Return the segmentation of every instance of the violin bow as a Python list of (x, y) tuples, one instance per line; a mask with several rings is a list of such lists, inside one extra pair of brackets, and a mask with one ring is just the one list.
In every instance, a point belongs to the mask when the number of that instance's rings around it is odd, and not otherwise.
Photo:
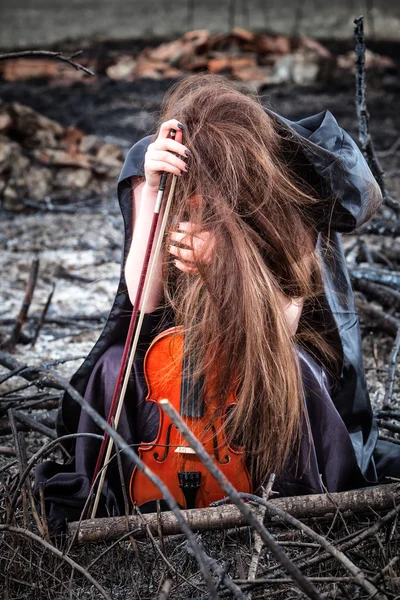
[[(149, 269), (150, 258), (153, 248), (155, 235), (159, 219), (168, 173), (164, 172), (161, 177), (146, 250), (137, 291), (117, 380), (107, 420), (108, 425), (113, 421), (113, 427), (117, 429), (135, 355), (144, 318), (144, 309), (147, 302), (155, 272), (158, 258), (162, 245), (176, 184), (177, 176), (172, 174), (171, 185), (162, 220), (159, 234)], [(102, 465), (104, 462), (90, 518), (95, 518), (113, 446), (113, 441), (105, 432), (94, 471), (89, 494), (91, 494), (95, 484)], [(175, 139), (176, 131), (172, 129), (170, 133), (170, 138)], [(142, 309), (137, 319), (139, 308), (142, 302)], [(137, 325), (135, 330), (136, 320)]]

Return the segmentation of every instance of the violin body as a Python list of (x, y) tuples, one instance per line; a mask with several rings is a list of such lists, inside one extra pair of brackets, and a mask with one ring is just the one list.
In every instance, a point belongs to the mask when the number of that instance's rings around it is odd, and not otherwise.
[[(158, 335), (149, 347), (145, 357), (144, 370), (148, 388), (147, 402), (156, 402), (166, 398), (180, 414), (188, 426), (203, 445), (206, 451), (213, 457), (221, 470), (238, 491), (251, 493), (252, 487), (251, 480), (245, 464), (245, 454), (243, 450), (229, 446), (224, 435), (224, 415), (235, 403), (235, 396), (229, 397), (222, 416), (215, 405), (207, 401), (207, 386), (203, 383), (192, 384), (188, 376), (188, 366), (183, 363), (184, 336), (181, 328), (171, 328)], [(167, 486), (181, 508), (204, 508), (226, 495), (175, 427), (167, 415), (158, 407), (160, 415), (160, 423), (157, 437), (152, 443), (140, 445), (138, 453), (141, 459)], [(135, 467), (130, 480), (130, 496), (133, 503), (140, 505), (163, 498), (160, 492), (148, 478)]]

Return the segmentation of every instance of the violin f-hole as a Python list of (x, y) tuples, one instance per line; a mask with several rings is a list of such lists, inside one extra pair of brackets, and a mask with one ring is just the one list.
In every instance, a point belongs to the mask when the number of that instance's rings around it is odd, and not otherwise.
[(161, 464), (163, 462), (167, 459), (169, 451), (170, 439), (171, 435), (171, 431), (173, 424), (171, 423), (168, 427), (166, 437), (164, 450), (164, 454), (160, 459), (158, 451), (157, 453), (156, 451), (153, 455), (154, 460)]

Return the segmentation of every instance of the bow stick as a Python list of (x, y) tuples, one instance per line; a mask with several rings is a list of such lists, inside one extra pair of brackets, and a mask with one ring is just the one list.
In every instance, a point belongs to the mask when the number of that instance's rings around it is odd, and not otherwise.
[[(144, 317), (144, 311), (148, 298), (164, 236), (176, 183), (177, 176), (173, 174), (169, 193), (152, 261), (149, 270), (149, 264), (163, 199), (168, 173), (164, 172), (161, 177), (149, 237), (138, 286), (123, 354), (116, 384), (107, 420), (109, 424), (114, 420), (114, 428), (117, 429), (129, 379)], [(100, 449), (91, 484), (89, 495), (92, 491), (103, 462), (104, 466), (102, 470), (92, 511), (91, 518), (95, 518), (114, 441), (105, 433)], [(176, 131), (172, 129), (169, 136), (174, 140)], [(137, 320), (138, 311), (142, 302), (142, 309)], [(137, 323), (135, 332), (136, 319)], [(135, 334), (133, 339), (134, 330)]]

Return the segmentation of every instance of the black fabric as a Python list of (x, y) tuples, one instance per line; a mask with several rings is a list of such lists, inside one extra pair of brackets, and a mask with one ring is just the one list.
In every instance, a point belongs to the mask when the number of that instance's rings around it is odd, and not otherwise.
[[(331, 488), (344, 489), (349, 485), (356, 487), (364, 481), (376, 482), (387, 474), (400, 476), (400, 446), (377, 444), (377, 428), (373, 418), (364, 372), (358, 319), (339, 232), (349, 232), (369, 219), (381, 202), (381, 192), (355, 142), (339, 126), (330, 112), (326, 111), (297, 122), (290, 121), (266, 109), (287, 141), (298, 146), (304, 159), (305, 167), (329, 194), (329, 202), (321, 204), (322, 209), (314, 217), (320, 233), (317, 244), (323, 268), (327, 313), (324, 318), (333, 325), (338, 346), (342, 356), (342, 367), (339, 383), (329, 393), (349, 435), (343, 430), (342, 440), (350, 439), (348, 472), (353, 474), (349, 481), (336, 473), (337, 481), (330, 481), (330, 472), (325, 472), (325, 480)], [(94, 397), (87, 388), (91, 375), (103, 365), (104, 357), (125, 339), (132, 307), (128, 295), (122, 269), (131, 243), (132, 227), (132, 177), (144, 175), (144, 156), (151, 139), (151, 135), (137, 142), (129, 151), (118, 182), (118, 196), (125, 227), (120, 280), (115, 300), (105, 327), (97, 343), (70, 383), (81, 393)], [(59, 435), (76, 432), (82, 419), (80, 407), (66, 393), (58, 417), (57, 427)], [(143, 336), (150, 335), (162, 317), (161, 313), (146, 316), (146, 329)], [(321, 415), (313, 407), (308, 417), (316, 423), (312, 433), (317, 431)], [(47, 467), (37, 470), (37, 481), (42, 480), (47, 487), (54, 479), (42, 475)], [(319, 460), (320, 473), (325, 463), (332, 464), (324, 454)], [(351, 463), (351, 452), (354, 452), (360, 475)], [(67, 447), (75, 455), (74, 441)], [(375, 446), (377, 450), (377, 464), (374, 460)], [(286, 482), (284, 489), (288, 491), (290, 486)]]

